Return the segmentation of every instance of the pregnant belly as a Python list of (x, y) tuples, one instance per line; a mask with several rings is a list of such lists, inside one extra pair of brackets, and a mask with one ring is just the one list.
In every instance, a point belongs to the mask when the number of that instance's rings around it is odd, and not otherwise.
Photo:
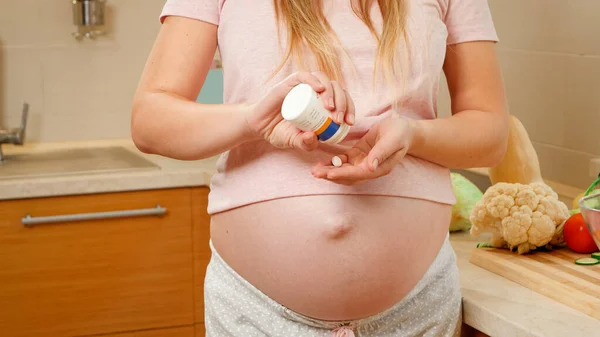
[(216, 250), (235, 271), (275, 301), (303, 315), (324, 320), (346, 320), (363, 318), (381, 312), (397, 303), (416, 285), (434, 259), (446, 236), (450, 219), (451, 206), (415, 199), (374, 196), (321, 195), (280, 199), (251, 205), (212, 216), (211, 235)]

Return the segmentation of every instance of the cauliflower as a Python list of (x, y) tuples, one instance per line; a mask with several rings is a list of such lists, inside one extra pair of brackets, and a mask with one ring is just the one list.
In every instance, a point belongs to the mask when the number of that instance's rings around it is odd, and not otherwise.
[(470, 220), (472, 224), (470, 231), (471, 235), (478, 236), (484, 232), (492, 233), (491, 245), (495, 247), (508, 247), (511, 251), (516, 249), (518, 254), (524, 254), (539, 247), (563, 245), (564, 241), (562, 234), (562, 225), (569, 216), (569, 211), (566, 205), (558, 199), (558, 195), (548, 186), (540, 181), (529, 184), (511, 183), (501, 182), (491, 186), (484, 194), (483, 198), (476, 203), (472, 209)]

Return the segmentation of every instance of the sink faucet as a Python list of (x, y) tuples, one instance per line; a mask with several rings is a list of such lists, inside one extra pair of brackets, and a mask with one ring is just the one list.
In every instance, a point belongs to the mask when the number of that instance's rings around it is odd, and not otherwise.
[(22, 113), (21, 120), (21, 124), (20, 128), (8, 129), (4, 130), (0, 128), (0, 163), (4, 162), (4, 158), (1, 147), (2, 144), (6, 144), (23, 145), (24, 143), (26, 126), (28, 117), (29, 105), (28, 103), (24, 103)]

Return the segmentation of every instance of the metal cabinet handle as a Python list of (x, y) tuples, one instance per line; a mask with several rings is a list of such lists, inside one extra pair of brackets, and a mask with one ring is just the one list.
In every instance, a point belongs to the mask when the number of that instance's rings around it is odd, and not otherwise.
[(33, 217), (28, 214), (23, 218), (21, 220), (23, 225), (28, 227), (43, 224), (47, 224), (61, 222), (69, 222), (106, 219), (123, 218), (145, 216), (157, 216), (164, 215), (167, 211), (167, 209), (159, 205), (154, 208), (131, 210), (115, 211), (91, 213), (87, 213), (63, 215), (38, 217)]

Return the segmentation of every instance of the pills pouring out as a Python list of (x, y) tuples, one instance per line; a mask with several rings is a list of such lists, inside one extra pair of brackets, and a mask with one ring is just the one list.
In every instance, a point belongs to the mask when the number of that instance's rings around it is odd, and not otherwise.
[(335, 123), (331, 117), (331, 112), (325, 108), (321, 100), (313, 89), (307, 84), (302, 83), (292, 88), (283, 101), (281, 112), (284, 119), (290, 122), (299, 129), (306, 132), (315, 132), (319, 140), (324, 143), (331, 144), (336, 144), (342, 141), (348, 134), (350, 128), (346, 123), (339, 124)]

